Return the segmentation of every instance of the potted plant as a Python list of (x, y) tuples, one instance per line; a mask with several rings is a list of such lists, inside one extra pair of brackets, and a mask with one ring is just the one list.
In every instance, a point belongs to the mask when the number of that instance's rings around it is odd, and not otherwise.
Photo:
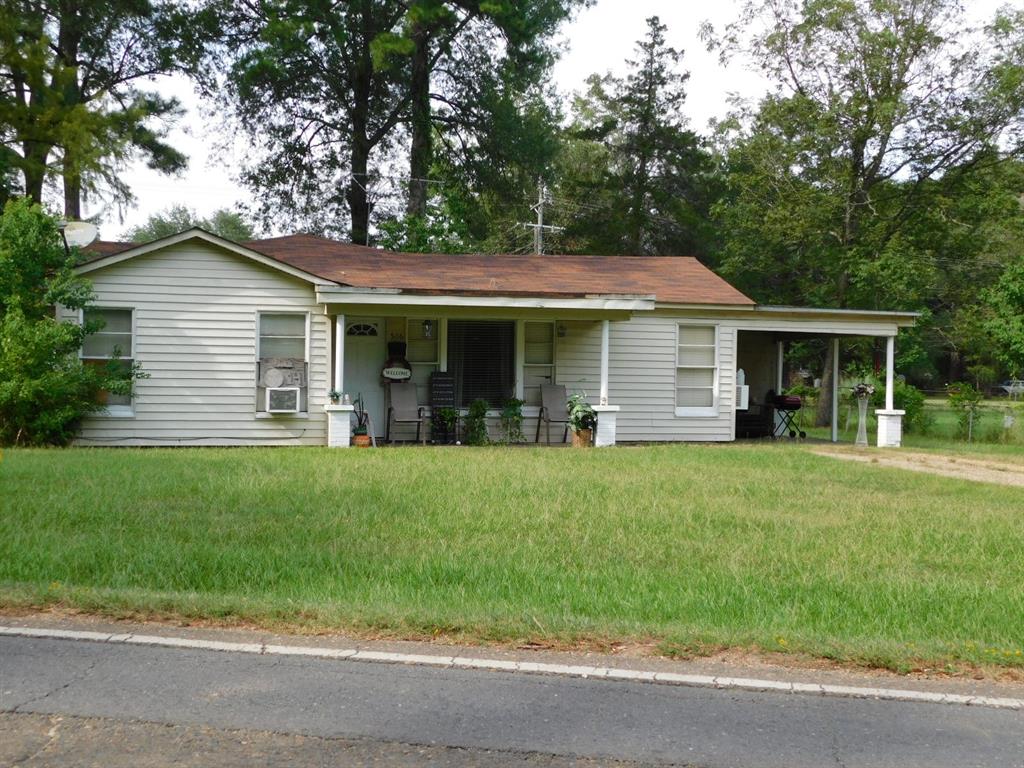
[(470, 404), (467, 415), (464, 421), (464, 440), (469, 445), (486, 445), (489, 441), (488, 430), (486, 420), (489, 404), (485, 399), (477, 399)]
[(855, 445), (865, 447), (868, 445), (867, 434), (867, 418), (868, 404), (871, 397), (875, 392), (875, 388), (872, 384), (865, 382), (860, 382), (852, 387), (852, 392), (858, 403), (858, 430)]
[(443, 444), (451, 444), (456, 442), (457, 438), (457, 426), (459, 418), (459, 413), (456, 408), (444, 406), (434, 410), (434, 427)]
[(585, 393), (577, 393), (570, 396), (567, 401), (569, 426), (573, 433), (573, 447), (589, 447), (593, 442), (593, 434), (597, 424), (597, 415), (592, 406), (587, 402)]
[(339, 405), (341, 398), (341, 393), (336, 389), (332, 388), (328, 393), (328, 397), (332, 405)]
[(369, 434), (369, 415), (365, 409), (361, 396), (356, 398), (353, 404), (356, 423), (352, 431), (352, 442), (355, 447), (370, 447), (371, 441)]

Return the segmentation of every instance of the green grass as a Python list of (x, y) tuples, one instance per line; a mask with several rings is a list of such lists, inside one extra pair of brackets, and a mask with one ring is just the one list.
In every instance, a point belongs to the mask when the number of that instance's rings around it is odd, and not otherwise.
[(795, 446), (759, 444), (571, 450), (525, 448), (356, 450), (303, 449), (9, 450), (0, 464), (0, 606), (57, 604), (110, 614), (133, 611), (313, 628), (362, 629), (412, 637), (443, 633), (464, 640), (585, 642), (654, 641), (670, 653), (696, 653), (736, 646), (800, 653), (903, 669), (927, 663), (1024, 665), (1024, 506), (1019, 488), (971, 483), (819, 457)]

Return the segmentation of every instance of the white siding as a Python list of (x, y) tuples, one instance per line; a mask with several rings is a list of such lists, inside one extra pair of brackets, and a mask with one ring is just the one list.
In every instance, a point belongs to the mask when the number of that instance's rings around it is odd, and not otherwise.
[[(135, 358), (150, 377), (136, 382), (132, 417), (92, 417), (86, 420), (77, 443), (85, 445), (163, 445), (326, 444), (326, 423), (323, 409), (329, 384), (330, 322), (316, 303), (313, 285), (194, 239), (91, 272), (87, 276), (94, 286), (96, 306), (131, 307), (135, 313)], [(310, 313), (308, 416), (256, 416), (257, 313), (268, 311), (305, 312)]]
[[(733, 438), (733, 398), (735, 330), (722, 324), (719, 333), (719, 357), (720, 365), (718, 414), (711, 417), (676, 417), (675, 412), (676, 332), (677, 318), (646, 315), (624, 322), (612, 322), (610, 326), (609, 384), (609, 403), (620, 406), (617, 425), (617, 440), (623, 441), (725, 441)], [(584, 391), (591, 402), (596, 403), (600, 385), (601, 322), (566, 322), (566, 337), (558, 339), (557, 358), (557, 379), (569, 392)]]

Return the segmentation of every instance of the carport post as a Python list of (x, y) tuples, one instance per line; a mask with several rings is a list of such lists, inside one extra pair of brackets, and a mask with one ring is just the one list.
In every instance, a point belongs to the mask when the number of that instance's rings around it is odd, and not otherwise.
[(839, 411), (839, 336), (837, 336), (832, 338), (832, 400), (831, 404), (832, 408), (831, 419), (831, 440), (835, 443), (839, 441), (838, 431)]
[(886, 379), (885, 408), (888, 412), (894, 410), (894, 348), (895, 336), (889, 336), (886, 340)]

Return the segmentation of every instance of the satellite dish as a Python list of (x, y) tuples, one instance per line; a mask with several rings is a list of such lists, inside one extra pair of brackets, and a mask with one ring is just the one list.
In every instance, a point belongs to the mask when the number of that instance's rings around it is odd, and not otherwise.
[(96, 239), (98, 232), (97, 227), (92, 223), (80, 221), (74, 221), (66, 223), (63, 227), (63, 235), (68, 246), (72, 246), (83, 247), (88, 245)]

